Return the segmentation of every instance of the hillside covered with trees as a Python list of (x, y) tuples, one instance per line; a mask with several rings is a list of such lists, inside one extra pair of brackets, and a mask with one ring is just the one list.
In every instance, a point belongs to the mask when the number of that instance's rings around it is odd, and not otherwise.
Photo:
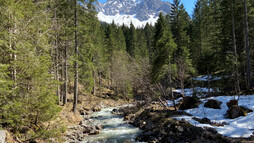
[[(223, 95), (234, 95), (253, 94), (253, 64), (254, 50), (254, 1), (250, 0), (197, 0), (192, 16), (188, 15), (180, 0), (174, 0), (173, 6), (169, 15), (160, 14), (157, 23), (153, 26), (148, 24), (142, 28), (135, 28), (133, 24), (129, 26), (103, 23), (98, 20), (94, 6), (95, 0), (1, 0), (0, 6), (0, 128), (7, 130), (15, 137), (21, 138), (21, 142), (38, 141), (48, 141), (52, 138), (56, 138), (65, 133), (65, 125), (56, 123), (57, 118), (67, 104), (71, 104), (73, 113), (78, 115), (82, 96), (96, 96), (101, 97), (106, 89), (110, 90), (109, 98), (118, 99), (123, 99), (127, 101), (144, 100), (148, 103), (158, 100), (162, 107), (167, 106), (164, 101), (168, 99), (173, 100), (174, 110), (178, 110), (175, 100), (178, 95), (174, 94), (174, 89), (181, 89), (179, 93), (182, 97), (187, 94), (184, 89), (199, 86), (208, 87), (208, 96)], [(194, 78), (201, 75), (208, 75), (207, 80), (201, 83), (195, 82)], [(215, 82), (210, 77), (222, 77), (221, 81)], [(218, 92), (212, 92), (213, 88), (219, 88)], [(25, 126), (29, 131), (23, 131)]]

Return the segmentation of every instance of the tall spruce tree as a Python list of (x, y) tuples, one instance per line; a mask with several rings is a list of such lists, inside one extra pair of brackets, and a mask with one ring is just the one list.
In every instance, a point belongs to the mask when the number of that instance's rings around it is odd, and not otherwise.
[(131, 57), (135, 57), (135, 53), (136, 55), (135, 51), (137, 47), (137, 33), (135, 28), (132, 22), (130, 25), (130, 27), (127, 38), (127, 51), (130, 55)]
[(173, 7), (171, 12), (171, 16), (170, 20), (171, 26), (172, 31), (174, 40), (177, 46), (177, 50), (174, 53), (174, 62), (177, 66), (177, 78), (182, 89), (182, 94), (184, 95), (184, 90), (185, 81), (187, 73), (192, 71), (192, 63), (190, 57), (189, 59), (190, 53), (188, 48), (189, 40), (189, 35), (187, 35), (187, 33), (190, 21), (190, 18), (188, 14), (185, 10), (184, 6), (181, 4), (180, 6), (180, 1), (178, 0), (174, 0)]
[[(51, 130), (47, 130), (47, 128), (45, 124), (55, 118), (60, 109), (57, 103), (58, 100), (55, 92), (56, 86), (53, 77), (49, 72), (49, 70), (52, 65), (50, 54), (51, 45), (50, 44), (50, 34), (49, 30), (51, 26), (50, 14), (48, 10), (49, 1), (13, 1), (2, 1), (0, 15), (7, 19), (3, 21), (1, 19), (0, 37), (3, 37), (0, 43), (1, 47), (0, 51), (8, 53), (5, 58), (0, 60), (1, 70), (0, 69), (1, 77), (1, 83), (5, 82), (5, 90), (1, 89), (0, 94), (1, 98), (4, 93), (5, 99), (0, 101), (0, 104), (5, 103), (0, 107), (1, 117), (1, 125), (12, 128), (14, 133), (17, 133), (22, 126), (32, 127), (36, 126), (39, 128), (32, 133), (33, 139), (40, 138)], [(6, 69), (10, 71), (5, 70), (9, 64), (11, 68)], [(4, 59), (9, 59), (6, 64)], [(10, 88), (6, 88), (7, 84)], [(13, 80), (9, 82), (10, 78)]]

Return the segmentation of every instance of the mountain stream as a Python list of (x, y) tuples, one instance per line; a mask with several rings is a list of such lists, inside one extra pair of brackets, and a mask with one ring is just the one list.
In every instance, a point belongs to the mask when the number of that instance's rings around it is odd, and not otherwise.
[(90, 117), (91, 120), (92, 118), (92, 124), (97, 125), (102, 125), (103, 127), (99, 134), (95, 135), (90, 135), (81, 143), (139, 143), (141, 142), (136, 142), (135, 140), (138, 134), (139, 134), (143, 131), (131, 125), (124, 121), (122, 116), (113, 114), (110, 112), (114, 109), (119, 109), (119, 107), (108, 107), (110, 108), (105, 108), (98, 112), (94, 112)]

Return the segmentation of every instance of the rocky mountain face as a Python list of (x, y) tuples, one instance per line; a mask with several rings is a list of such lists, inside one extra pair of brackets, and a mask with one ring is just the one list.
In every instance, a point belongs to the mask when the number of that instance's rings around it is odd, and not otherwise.
[(106, 22), (109, 22), (109, 19), (114, 21), (115, 23), (120, 25), (123, 24), (129, 25), (130, 21), (134, 21), (133, 24), (137, 27), (143, 26), (145, 22), (150, 22), (150, 24), (154, 24), (156, 21), (160, 12), (166, 14), (170, 13), (171, 8), (171, 4), (168, 2), (160, 0), (107, 0), (107, 2), (105, 3), (99, 3), (99, 2), (95, 5), (96, 9), (99, 13), (98, 16), (99, 20)]

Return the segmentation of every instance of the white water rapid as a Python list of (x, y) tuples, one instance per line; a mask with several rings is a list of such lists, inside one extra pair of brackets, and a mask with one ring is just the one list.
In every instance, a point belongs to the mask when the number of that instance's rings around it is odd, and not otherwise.
[(81, 143), (139, 143), (141, 142), (136, 142), (135, 139), (140, 132), (141, 134), (141, 130), (131, 125), (124, 121), (122, 120), (125, 119), (121, 116), (112, 114), (111, 112), (113, 109), (117, 109), (120, 107), (111, 107), (109, 108), (105, 108), (103, 109), (99, 112), (94, 112), (90, 117), (91, 120), (92, 118), (92, 124), (97, 125), (101, 125), (103, 126), (103, 130), (101, 130), (99, 134), (95, 135), (91, 135), (86, 137), (86, 140)]

